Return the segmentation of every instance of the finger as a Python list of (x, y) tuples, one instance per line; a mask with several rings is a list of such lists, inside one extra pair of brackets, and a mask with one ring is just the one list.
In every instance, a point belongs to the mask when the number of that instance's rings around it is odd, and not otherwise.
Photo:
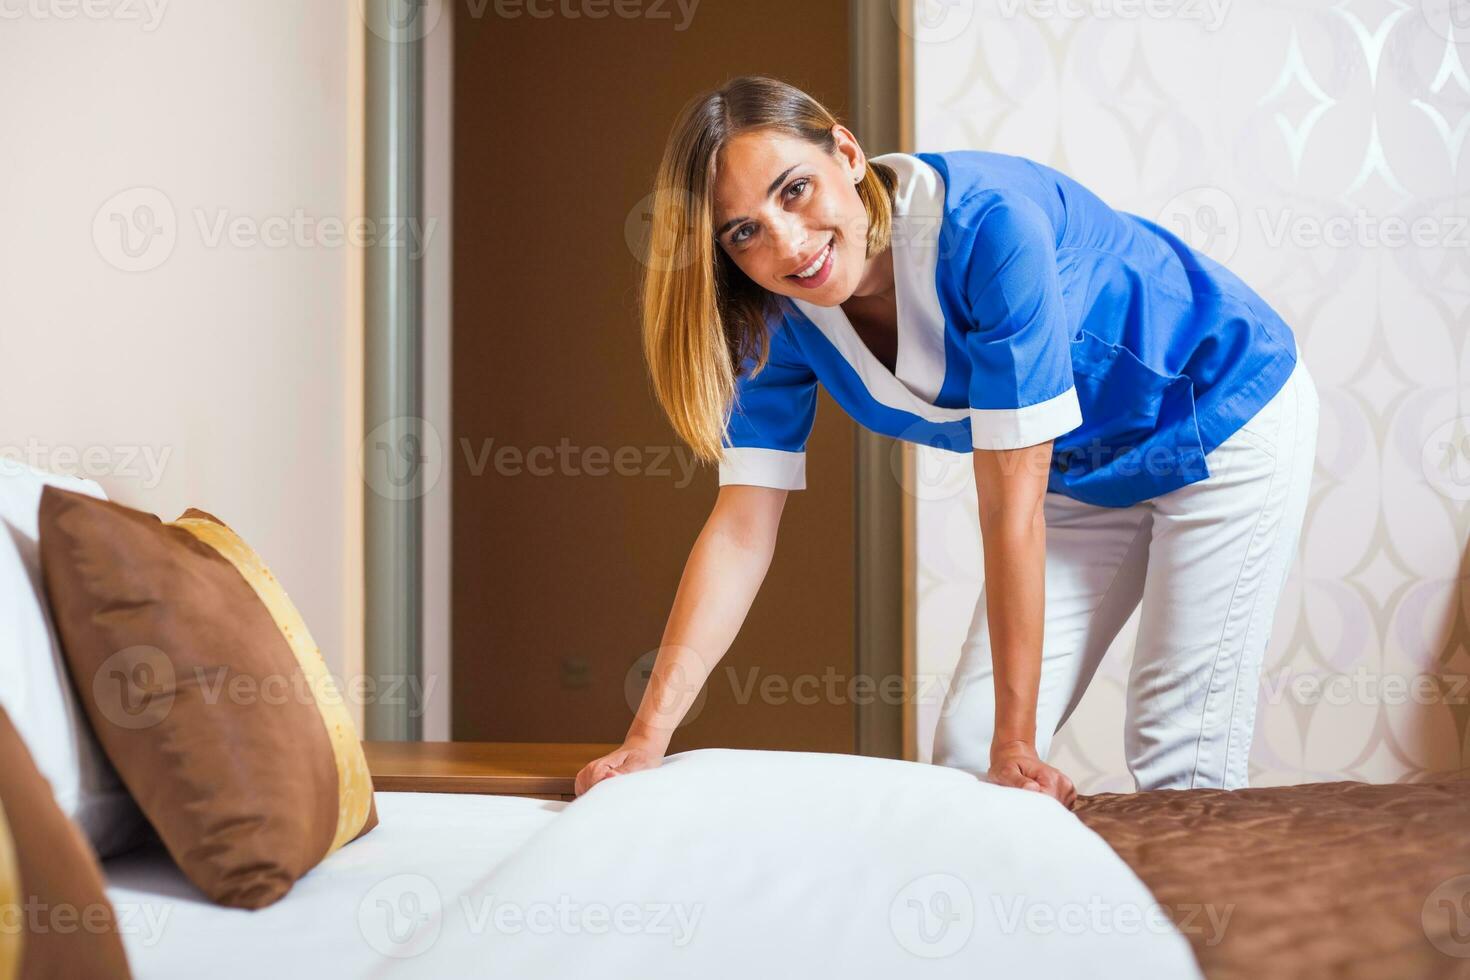
[(597, 760), (593, 760), (585, 765), (579, 772), (576, 778), (575, 783), (577, 794), (585, 793), (595, 781), (595, 776)]
[(1021, 784), (1021, 788), (1039, 792), (1045, 792), (1042, 786), (1035, 779), (1027, 779)]
[(1032, 778), (1037, 782), (1042, 792), (1059, 800), (1062, 794), (1061, 783), (1062, 777), (1060, 772), (1049, 766), (1041, 764), (1031, 773)]
[(1007, 767), (991, 770), (989, 774), (990, 780), (999, 785), (1018, 788), (1023, 786), (1027, 779), (1024, 773), (1013, 767)]
[(584, 793), (610, 775), (616, 774), (605, 760), (596, 760), (585, 767), (578, 777), (578, 782), (583, 783), (584, 787), (579, 793)]

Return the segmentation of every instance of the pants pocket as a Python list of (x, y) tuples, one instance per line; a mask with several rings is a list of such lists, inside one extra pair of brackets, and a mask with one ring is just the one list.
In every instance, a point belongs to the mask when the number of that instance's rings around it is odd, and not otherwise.
[(1230, 438), (1236, 438), (1253, 446), (1275, 458), (1279, 452), (1279, 441), (1283, 416), (1293, 407), (1287, 403), (1299, 398), (1298, 385), (1300, 379), (1294, 373), (1287, 380), (1281, 389), (1271, 398), (1250, 418), (1243, 423)]

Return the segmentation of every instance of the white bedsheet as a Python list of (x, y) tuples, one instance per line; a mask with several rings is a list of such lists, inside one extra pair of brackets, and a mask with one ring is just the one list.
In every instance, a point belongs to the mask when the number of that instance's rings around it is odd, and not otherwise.
[[(500, 796), (378, 792), (375, 796), (380, 826), (332, 855), (297, 883), (282, 901), (256, 912), (223, 908), (205, 900), (160, 848), (137, 851), (104, 862), (109, 896), (116, 910), (135, 980), (166, 980), (201, 977), (334, 980), (373, 976), (395, 946), (378, 924), (383, 921), (375, 903), (384, 891), (396, 898), (421, 877), (453, 892), (468, 889), (554, 819), (567, 803)], [(469, 959), (461, 975), (471, 975)]]
[(613, 778), (570, 804), (497, 797), (378, 793), (380, 827), (333, 855), (273, 907), (253, 913), (221, 909), (201, 901), (162, 854), (108, 861), (109, 891), (123, 921), (130, 960), (139, 979), (201, 976), (290, 978), (423, 977), (582, 978), (965, 977), (1199, 977), (1190, 948), (1142, 884), (1101, 838), (1047, 796), (988, 785), (957, 769), (836, 754), (705, 749), (675, 754), (656, 770)]

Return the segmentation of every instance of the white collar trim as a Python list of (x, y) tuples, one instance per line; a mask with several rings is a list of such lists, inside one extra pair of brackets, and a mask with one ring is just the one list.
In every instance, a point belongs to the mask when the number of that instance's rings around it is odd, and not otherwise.
[(875, 400), (888, 407), (940, 423), (969, 418), (968, 408), (948, 409), (933, 405), (945, 377), (944, 318), (936, 290), (938, 239), (943, 216), (944, 186), (938, 171), (910, 153), (889, 153), (871, 159), (892, 166), (898, 176), (893, 215), (892, 247), (898, 320), (895, 371), (891, 372), (867, 347), (840, 306), (824, 307), (793, 297), (792, 302), (814, 324), (855, 371)]

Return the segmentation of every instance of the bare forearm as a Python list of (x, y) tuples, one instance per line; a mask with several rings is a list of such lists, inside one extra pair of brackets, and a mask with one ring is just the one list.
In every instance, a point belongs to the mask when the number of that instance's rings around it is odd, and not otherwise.
[(1039, 514), (1029, 520), (1011, 520), (999, 517), (982, 518), (987, 611), (994, 669), (995, 729), (992, 738), (993, 747), (1015, 741), (1034, 746), (1044, 618), (1045, 556), (1045, 525)]
[(647, 688), (626, 739), (662, 753), (667, 749), (672, 736), (710, 674), (736, 637), (769, 567), (775, 543), (775, 525), (781, 505), (766, 503), (752, 519), (752, 514), (717, 507), (697, 539), (682, 574)]

